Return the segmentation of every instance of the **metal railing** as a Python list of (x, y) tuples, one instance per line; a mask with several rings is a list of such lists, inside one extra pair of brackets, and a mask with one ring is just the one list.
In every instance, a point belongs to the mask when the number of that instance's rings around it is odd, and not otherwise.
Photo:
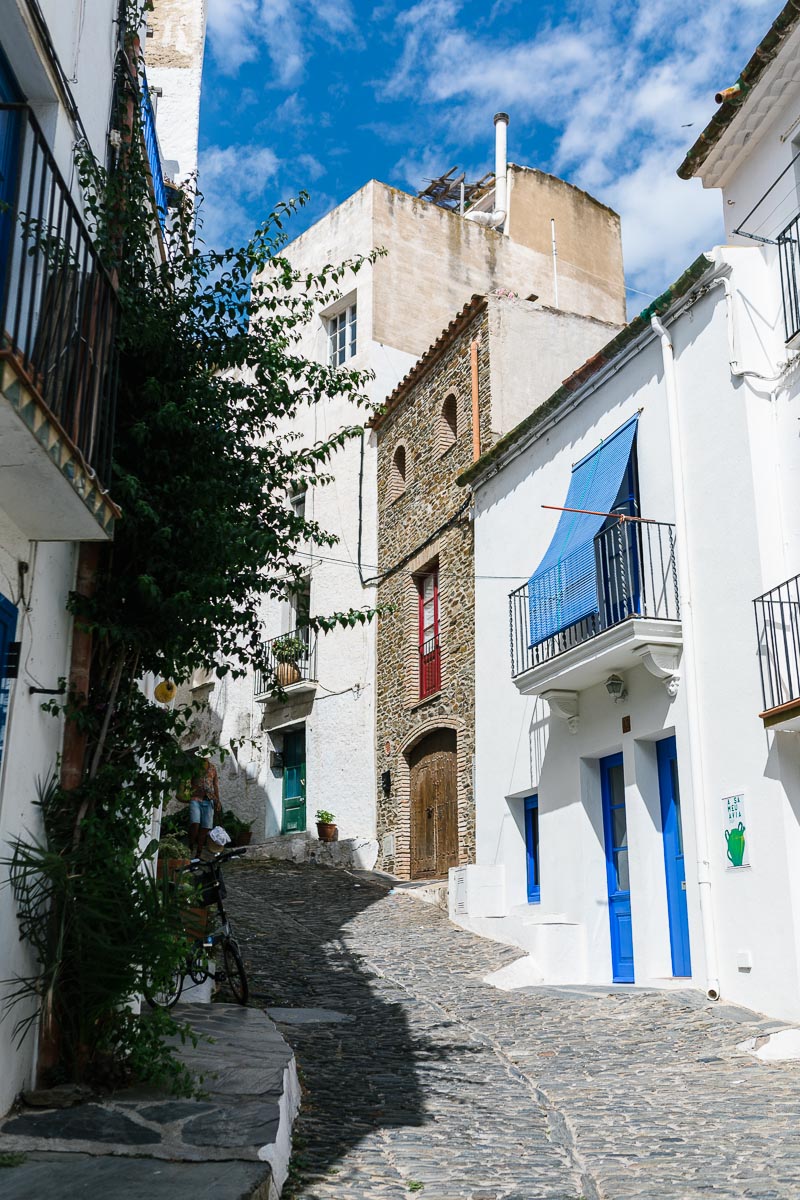
[(800, 214), (798, 214), (778, 236), (779, 257), (785, 328), (785, 339), (788, 343), (800, 331)]
[(761, 674), (764, 712), (800, 699), (800, 576), (795, 576), (759, 597), (754, 602), (759, 657)]
[(116, 389), (115, 350), (116, 295), (110, 279), (97, 254), (79, 208), (59, 170), (36, 119), (27, 105), (0, 104), (0, 147), (15, 173), (0, 188), (0, 352), (37, 392), (61, 427), (106, 486), (110, 479)]
[(155, 117), (146, 74), (142, 77), (141, 98), (142, 131), (153, 187), (155, 201), (159, 223), (163, 233), (166, 228), (168, 201), (156, 130)]
[[(307, 628), (295, 630), (270, 639), (264, 644), (265, 654), (265, 666), (255, 672), (254, 692), (255, 698), (271, 696), (279, 688), (285, 689), (301, 682), (315, 681), (317, 677), (317, 633)], [(289, 639), (302, 641), (304, 648), (303, 653), (287, 657), (279, 643), (286, 645)]]
[[(589, 584), (594, 588), (595, 610), (577, 620), (566, 619), (562, 613), (569, 610), (568, 598), (555, 587), (545, 600), (539, 590), (533, 611), (528, 583), (509, 595), (511, 665), (513, 677), (544, 663), (631, 617), (670, 620), (680, 620), (680, 606), (673, 525), (659, 522), (619, 521), (595, 536), (593, 577)], [(563, 563), (563, 578), (570, 580), (578, 571), (570, 572), (570, 561), (568, 557)], [(545, 629), (551, 631), (545, 636), (538, 636)]]
[(420, 700), (438, 692), (441, 687), (441, 658), (439, 637), (435, 636), (423, 642), (419, 648), (420, 672)]

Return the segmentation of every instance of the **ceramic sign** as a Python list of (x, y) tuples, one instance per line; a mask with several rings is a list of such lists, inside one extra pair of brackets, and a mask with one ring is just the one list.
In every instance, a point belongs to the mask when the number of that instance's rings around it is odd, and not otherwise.
[(745, 812), (744, 796), (739, 794), (723, 798), (723, 823), (724, 845), (728, 868), (737, 868), (749, 865), (749, 837)]

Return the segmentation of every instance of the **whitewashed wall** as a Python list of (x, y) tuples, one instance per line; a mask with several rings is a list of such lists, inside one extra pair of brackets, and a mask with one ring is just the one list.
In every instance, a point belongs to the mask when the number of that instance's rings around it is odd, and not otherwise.
[[(609, 928), (597, 759), (623, 751), (630, 844), (632, 922), (637, 983), (657, 983), (671, 974), (654, 739), (676, 733), (683, 804), (690, 939), (695, 984), (705, 987), (705, 964), (698, 900), (695, 821), (708, 820), (714, 918), (722, 995), (782, 1017), (800, 1017), (797, 940), (800, 926), (795, 865), (800, 847), (797, 735), (764, 733), (752, 599), (799, 568), (795, 499), (800, 492), (796, 437), (784, 437), (797, 399), (783, 388), (776, 398), (762, 381), (732, 378), (725, 298), (720, 285), (670, 326), (677, 359), (689, 564), (696, 645), (702, 796), (692, 798), (685, 685), (671, 704), (664, 687), (641, 667), (627, 673), (628, 699), (615, 705), (601, 685), (580, 694), (580, 727), (573, 737), (562, 720), (548, 717), (546, 702), (519, 696), (509, 676), (507, 593), (537, 567), (558, 519), (539, 506), (564, 502), (572, 465), (640, 408), (638, 455), (642, 514), (671, 522), (675, 513), (661, 350), (655, 339), (514, 461), (478, 489), (476, 499), (477, 748), (478, 863), (505, 863), (508, 916), (474, 922), (484, 932), (515, 940), (532, 952), (543, 979), (606, 982), (611, 978)], [(773, 277), (762, 274), (762, 253), (755, 249), (732, 254), (739, 358), (763, 373), (783, 351), (771, 328), (778, 316)], [(722, 831), (722, 797), (743, 790), (747, 799), (752, 867), (729, 871)], [(540, 905), (526, 905), (522, 796), (539, 790), (542, 894)], [(752, 955), (751, 971), (736, 966), (742, 952)], [(631, 714), (631, 733), (623, 736), (620, 717)], [(680, 675), (692, 669), (684, 654)]]

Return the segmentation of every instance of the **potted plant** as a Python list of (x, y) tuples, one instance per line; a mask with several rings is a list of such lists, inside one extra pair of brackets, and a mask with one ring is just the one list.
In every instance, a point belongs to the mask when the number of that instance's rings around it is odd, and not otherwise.
[(329, 842), (336, 841), (338, 837), (338, 828), (335, 823), (335, 815), (331, 812), (323, 809), (316, 812), (317, 831), (319, 840), (325, 842)]
[(277, 639), (272, 645), (272, 653), (276, 663), (275, 673), (279, 685), (284, 688), (299, 681), (301, 677), (301, 673), (297, 663), (307, 655), (307, 645), (299, 636), (289, 634)]
[(229, 809), (223, 809), (219, 815), (217, 821), (226, 831), (231, 838), (231, 845), (236, 847), (249, 845), (252, 838), (252, 830), (250, 822), (239, 817)]

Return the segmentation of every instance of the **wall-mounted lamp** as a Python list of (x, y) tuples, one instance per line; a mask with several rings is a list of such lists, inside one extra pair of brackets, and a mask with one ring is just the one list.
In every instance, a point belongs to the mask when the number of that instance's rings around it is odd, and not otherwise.
[(391, 772), (388, 770), (384, 770), (381, 775), (381, 783), (383, 795), (387, 798), (390, 794), (391, 790)]
[(609, 695), (617, 702), (627, 697), (627, 690), (624, 679), (620, 676), (616, 674), (611, 674), (605, 682), (605, 686)]

